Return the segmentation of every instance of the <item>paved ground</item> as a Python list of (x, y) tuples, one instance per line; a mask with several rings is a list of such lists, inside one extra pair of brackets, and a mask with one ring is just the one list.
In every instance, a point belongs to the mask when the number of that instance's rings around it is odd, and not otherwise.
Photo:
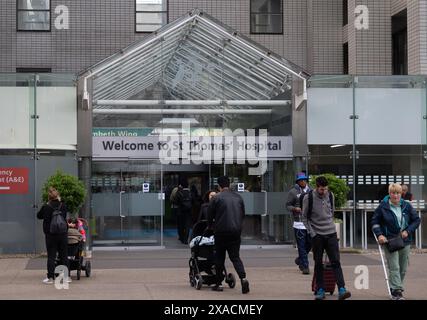
[[(271, 300), (286, 300), (290, 299), (305, 300), (314, 299), (310, 288), (312, 275), (302, 275), (293, 262), (297, 252), (292, 246), (272, 249), (242, 249), (241, 253), (250, 283), (251, 292), (247, 295), (241, 295), (240, 283), (233, 289), (226, 287), (224, 292), (214, 292), (204, 286), (200, 291), (190, 287), (188, 280), (188, 267), (189, 249), (174, 249), (131, 251), (94, 251), (91, 261), (93, 268), (91, 278), (82, 277), (80, 281), (76, 280), (75, 271), (71, 272), (73, 281), (67, 290), (58, 290), (52, 285), (46, 285), (41, 282), (45, 275), (46, 258), (0, 258), (0, 299), (110, 299), (177, 300), (213, 300), (217, 299), (236, 300), (244, 299)], [(363, 254), (350, 254), (342, 253), (342, 265), (348, 289), (352, 291), (352, 300), (384, 300), (388, 298), (379, 253), (371, 251)], [(412, 252), (410, 258), (410, 264), (407, 275), (405, 296), (409, 299), (427, 299), (427, 254), (420, 254)], [(355, 289), (355, 280), (357, 276), (354, 269), (359, 265), (367, 266), (369, 273), (369, 289)], [(233, 267), (228, 263), (228, 271), (235, 273)], [(336, 299), (336, 293), (326, 299)]]

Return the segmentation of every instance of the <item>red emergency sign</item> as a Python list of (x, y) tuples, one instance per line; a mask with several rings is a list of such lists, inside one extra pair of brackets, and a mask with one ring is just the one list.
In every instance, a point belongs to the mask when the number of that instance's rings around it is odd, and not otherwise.
[(0, 167), (0, 194), (24, 194), (28, 193), (28, 183), (29, 169), (21, 167), (19, 168), (14, 167), (8, 168)]

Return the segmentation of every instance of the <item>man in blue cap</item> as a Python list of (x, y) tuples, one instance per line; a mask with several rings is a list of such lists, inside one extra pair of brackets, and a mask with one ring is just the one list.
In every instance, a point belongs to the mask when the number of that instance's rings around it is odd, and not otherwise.
[(287, 200), (286, 205), (288, 210), (292, 213), (294, 222), (293, 223), (294, 232), (298, 250), (298, 256), (295, 260), (295, 262), (299, 267), (303, 274), (310, 274), (309, 267), (308, 254), (311, 249), (311, 239), (302, 221), (302, 200), (305, 194), (306, 194), (311, 190), (308, 184), (308, 178), (304, 172), (299, 172), (296, 176), (296, 183), (294, 187), (289, 191)]

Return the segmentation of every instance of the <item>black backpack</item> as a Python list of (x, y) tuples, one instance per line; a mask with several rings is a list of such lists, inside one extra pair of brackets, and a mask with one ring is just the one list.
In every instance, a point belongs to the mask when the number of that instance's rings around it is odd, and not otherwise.
[(63, 216), (61, 210), (62, 204), (60, 204), (58, 208), (54, 208), (50, 206), (53, 210), (52, 216), (51, 219), (50, 228), (49, 230), (50, 234), (62, 234), (66, 233), (68, 229), (68, 225)]
[[(307, 220), (310, 219), (312, 213), (313, 203), (313, 190), (310, 190), (308, 193), (308, 203)], [(332, 191), (331, 193), (329, 190), (328, 195), (329, 193), (329, 198), (332, 210), (333, 210), (334, 206)], [(301, 209), (302, 207), (302, 200), (301, 202)]]
[(181, 211), (191, 211), (192, 209), (192, 199), (191, 194), (189, 190), (184, 189), (179, 191), (181, 194), (180, 193), (180, 198), (179, 205), (181, 209)]

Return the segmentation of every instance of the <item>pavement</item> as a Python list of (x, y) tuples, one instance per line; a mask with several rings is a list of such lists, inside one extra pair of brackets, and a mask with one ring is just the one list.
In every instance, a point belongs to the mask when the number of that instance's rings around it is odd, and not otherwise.
[[(241, 254), (250, 284), (250, 294), (242, 295), (239, 281), (233, 290), (225, 284), (223, 292), (215, 292), (205, 285), (199, 291), (190, 286), (188, 279), (188, 262), (191, 251), (184, 246), (170, 249), (106, 251), (94, 251), (91, 258), (92, 272), (91, 277), (86, 277), (83, 272), (80, 280), (76, 280), (76, 271), (72, 271), (72, 281), (68, 289), (59, 290), (53, 285), (48, 285), (41, 283), (46, 273), (46, 257), (22, 257), (0, 256), (0, 300), (28, 300), (72, 299), (83, 300), (234, 300), (312, 300), (311, 283), (313, 271), (312, 255), (310, 253), (310, 275), (303, 275), (295, 264), (296, 250), (293, 246), (267, 247), (242, 247)], [(378, 251), (371, 250), (361, 253), (341, 253), (341, 261), (347, 288), (352, 294), (351, 300), (388, 300), (382, 265)], [(412, 250), (410, 257), (410, 263), (405, 281), (405, 288), (404, 296), (409, 300), (420, 300), (427, 299), (427, 254)], [(227, 258), (226, 268), (237, 276), (235, 271)], [(337, 300), (337, 292), (332, 296), (327, 295), (327, 300)], [(361, 282), (360, 269), (366, 277)]]

